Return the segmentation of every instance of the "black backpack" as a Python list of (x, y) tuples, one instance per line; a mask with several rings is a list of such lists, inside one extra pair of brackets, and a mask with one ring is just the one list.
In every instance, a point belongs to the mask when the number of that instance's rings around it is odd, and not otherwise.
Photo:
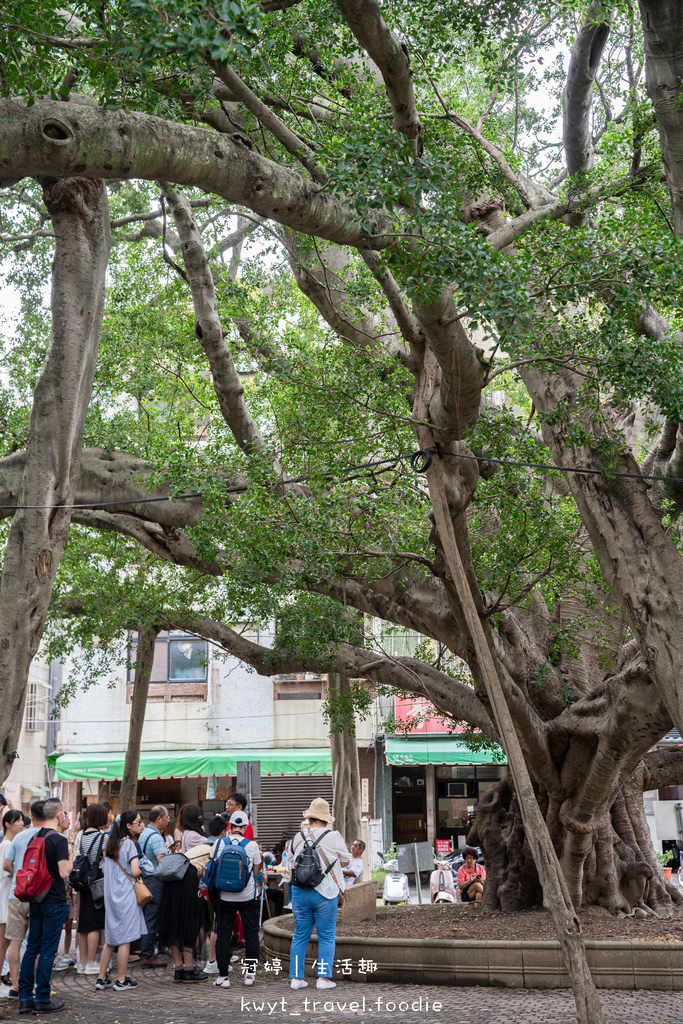
[[(93, 863), (89, 858), (89, 854), (80, 853), (73, 862), (73, 869), (69, 876), (69, 883), (73, 891), (80, 892), (89, 890), (91, 884), (103, 876), (100, 866), (102, 847), (104, 843), (105, 835), (101, 833), (98, 847)], [(97, 844), (96, 840), (90, 848), (90, 854)]]
[(291, 876), (291, 883), (295, 886), (305, 888), (316, 888), (333, 868), (334, 860), (324, 871), (321, 863), (319, 854), (316, 848), (318, 844), (331, 830), (327, 829), (314, 841), (306, 837), (303, 831), (300, 833), (304, 841), (304, 845), (295, 858)]

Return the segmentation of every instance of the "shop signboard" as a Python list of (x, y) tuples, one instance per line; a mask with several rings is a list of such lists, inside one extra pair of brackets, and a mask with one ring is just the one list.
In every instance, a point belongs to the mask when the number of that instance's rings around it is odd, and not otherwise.
[(462, 731), (464, 727), (460, 726), (454, 727), (439, 717), (435, 717), (439, 714), (431, 703), (423, 697), (413, 697), (403, 698), (395, 697), (395, 715), (397, 722), (401, 723), (402, 727), (399, 731), (403, 732), (403, 725), (411, 724), (407, 731), (408, 735), (437, 734), (455, 734)]

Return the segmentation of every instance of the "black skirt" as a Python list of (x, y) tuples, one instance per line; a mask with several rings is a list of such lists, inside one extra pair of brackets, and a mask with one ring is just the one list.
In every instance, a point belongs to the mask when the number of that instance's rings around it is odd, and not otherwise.
[(186, 948), (194, 949), (202, 922), (201, 915), (201, 898), (198, 894), (199, 881), (196, 868), (190, 865), (181, 881), (164, 883), (157, 919), (157, 935), (160, 946)]
[(100, 908), (95, 907), (92, 896), (88, 888), (79, 893), (79, 908), (77, 932), (82, 934), (92, 932), (103, 929), (105, 925), (105, 909), (104, 905)]

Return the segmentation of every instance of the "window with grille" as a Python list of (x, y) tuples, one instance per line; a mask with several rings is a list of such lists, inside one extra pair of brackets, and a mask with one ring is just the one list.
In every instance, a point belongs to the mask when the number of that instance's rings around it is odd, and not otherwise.
[(29, 680), (27, 687), (27, 692), (25, 705), (24, 724), (26, 730), (33, 732), (42, 731), (45, 726), (46, 696), (45, 698), (43, 688), (40, 683)]
[(415, 657), (419, 647), (423, 650), (426, 644), (430, 654), (435, 654), (436, 646), (434, 641), (417, 632), (407, 631), (395, 631), (384, 633), (381, 639), (381, 645), (384, 651), (391, 657)]

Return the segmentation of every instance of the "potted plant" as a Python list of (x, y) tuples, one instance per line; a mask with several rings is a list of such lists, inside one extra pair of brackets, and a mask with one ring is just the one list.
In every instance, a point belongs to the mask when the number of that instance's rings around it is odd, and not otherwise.
[(662, 867), (667, 880), (671, 880), (672, 868), (667, 866), (674, 859), (673, 851), (669, 849), (660, 854), (657, 854), (657, 858)]

